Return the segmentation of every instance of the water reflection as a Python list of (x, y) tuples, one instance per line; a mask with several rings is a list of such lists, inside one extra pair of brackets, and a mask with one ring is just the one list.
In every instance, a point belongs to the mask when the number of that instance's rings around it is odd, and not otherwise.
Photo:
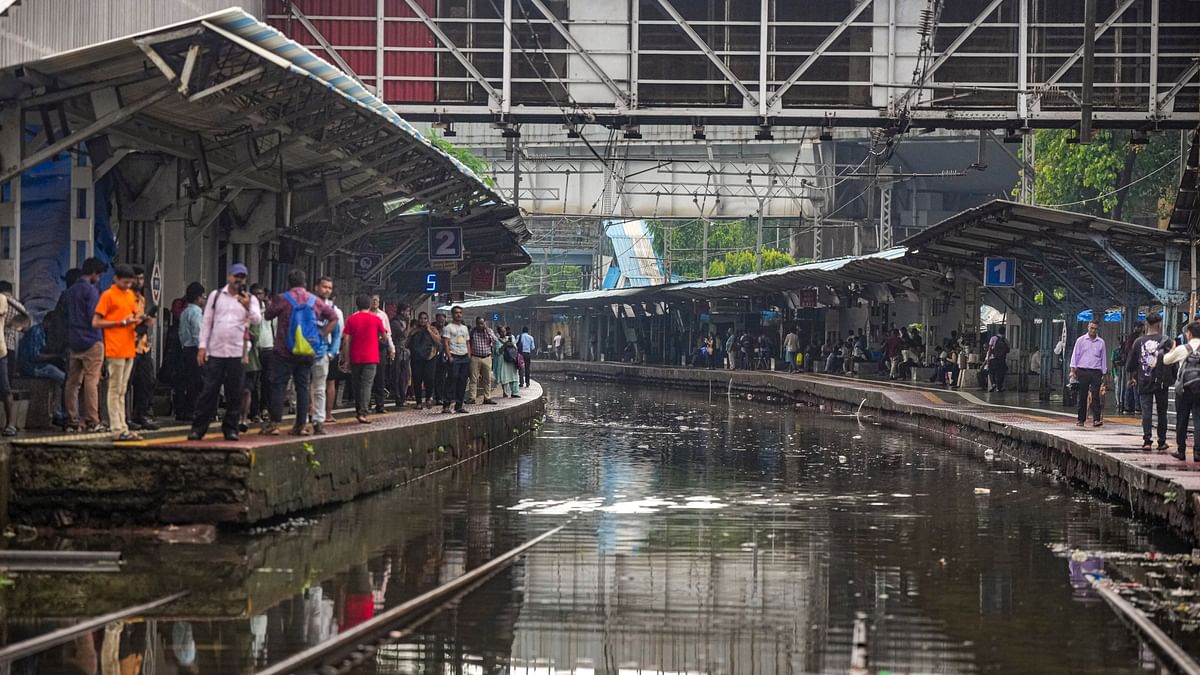
[[(1111, 507), (1003, 460), (983, 462), (975, 449), (946, 449), (903, 433), (817, 417), (816, 413), (669, 393), (555, 384), (548, 425), (530, 445), (491, 456), (484, 463), (328, 512), (312, 527), (265, 537), (223, 537), (218, 545), (133, 546), (128, 542), (88, 542), (126, 550), (130, 562), (120, 575), (23, 575), (4, 593), (9, 640), (61, 625), (62, 617), (94, 615), (186, 587), (194, 594), (155, 619), (127, 625), (130, 654), (137, 650), (132, 626), (145, 631), (141, 673), (249, 673), (320, 642), (498, 555), (574, 515), (575, 523), (403, 641), (381, 651), (369, 673), (794, 673), (847, 671), (855, 613), (866, 614), (871, 669), (905, 672), (1135, 672), (1143, 666), (1138, 643), (1103, 605), (1084, 604), (1047, 543), (1061, 541), (1092, 550), (1136, 550), (1181, 544), (1115, 515)], [(20, 673), (101, 672), (106, 633), (92, 637), (93, 656), (71, 644)]]

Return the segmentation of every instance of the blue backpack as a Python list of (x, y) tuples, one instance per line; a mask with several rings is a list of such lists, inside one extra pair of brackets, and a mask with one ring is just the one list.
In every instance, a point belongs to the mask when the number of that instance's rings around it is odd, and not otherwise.
[(287, 347), (292, 356), (313, 357), (316, 353), (316, 347), (321, 339), (320, 331), (316, 318), (315, 307), (316, 297), (310, 294), (305, 304), (299, 304), (289, 291), (282, 294), (291, 306), (291, 314), (287, 337)]

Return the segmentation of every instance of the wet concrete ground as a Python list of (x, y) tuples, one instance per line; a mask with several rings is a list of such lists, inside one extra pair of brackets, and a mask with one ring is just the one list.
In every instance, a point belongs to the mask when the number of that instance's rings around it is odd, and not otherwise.
[[(694, 395), (558, 382), (549, 385), (548, 422), (531, 444), (490, 455), (486, 461), (317, 516), (293, 531), (251, 538), (223, 537), (218, 546), (241, 552), (243, 564), (198, 565), (208, 548), (191, 547), (192, 565), (176, 564), (181, 549), (156, 549), (158, 575), (223, 599), (117, 630), (128, 656), (153, 645), (143, 673), (247, 673), (324, 640), (569, 519), (567, 530), (381, 655), (369, 672), (768, 673), (847, 672), (853, 622), (860, 613), (868, 620), (871, 672), (1142, 672), (1154, 657), (1079, 580), (1053, 545), (1107, 552), (1180, 554), (1188, 549), (1169, 534), (1126, 518), (1120, 509), (1001, 457), (989, 460), (975, 447), (948, 448), (896, 431), (818, 413)], [(69, 588), (81, 610), (122, 583), (117, 575), (19, 575), (3, 591), (8, 641), (57, 624), (39, 619), (36, 599)], [(73, 644), (13, 672), (74, 673), (81, 645)], [(102, 652), (103, 630), (90, 643)]]

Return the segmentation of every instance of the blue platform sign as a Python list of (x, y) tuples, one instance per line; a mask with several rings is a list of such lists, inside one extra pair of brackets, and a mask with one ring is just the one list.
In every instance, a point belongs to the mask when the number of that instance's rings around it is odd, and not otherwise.
[(984, 286), (991, 287), (1014, 287), (1016, 278), (1016, 258), (986, 257), (984, 263)]
[(429, 230), (429, 258), (431, 262), (442, 261), (461, 261), (463, 257), (462, 227), (436, 227)]

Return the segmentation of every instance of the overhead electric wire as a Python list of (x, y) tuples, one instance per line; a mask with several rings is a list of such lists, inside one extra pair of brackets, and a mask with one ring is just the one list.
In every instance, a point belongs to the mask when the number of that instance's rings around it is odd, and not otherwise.
[[(558, 100), (548, 83), (530, 57), (527, 51), (519, 41), (509, 21), (504, 20), (504, 14), (497, 6), (494, 0), (488, 0), (492, 8), (501, 19), (502, 24), (525, 60), (533, 71), (534, 75), (546, 90), (547, 94), (563, 116), (566, 123), (572, 126), (576, 125), (569, 112)], [(540, 52), (544, 57), (547, 65), (578, 115), (586, 118), (581, 106), (574, 99), (565, 83), (550, 60), (530, 19), (522, 4), (517, 2)], [(579, 137), (591, 153), (610, 171), (614, 170), (609, 164), (592, 146), (586, 137), (581, 132)]]

